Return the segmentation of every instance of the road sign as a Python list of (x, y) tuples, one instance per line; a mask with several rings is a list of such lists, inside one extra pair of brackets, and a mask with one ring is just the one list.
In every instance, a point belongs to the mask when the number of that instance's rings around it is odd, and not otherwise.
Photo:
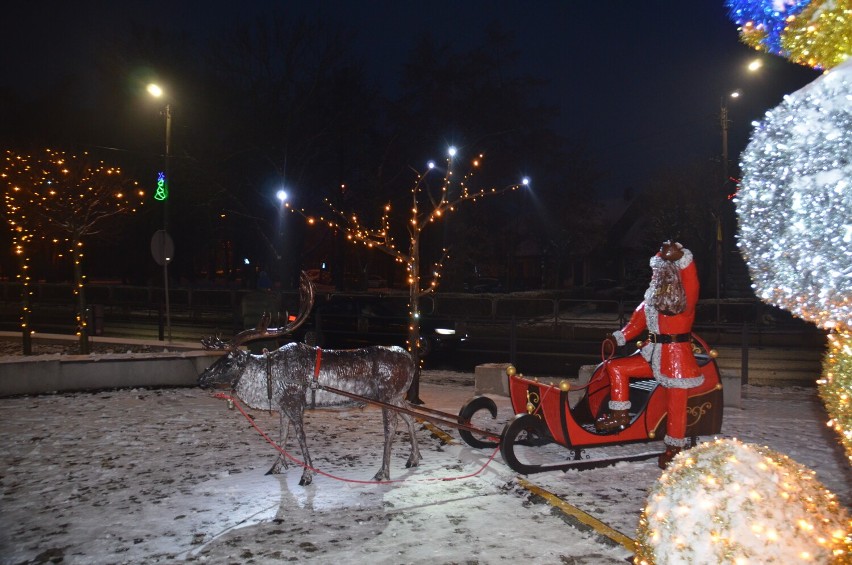
[(164, 230), (158, 230), (153, 236), (151, 242), (151, 251), (154, 259), (158, 265), (163, 266), (166, 262), (170, 262), (174, 257), (174, 244), (172, 239), (168, 233)]

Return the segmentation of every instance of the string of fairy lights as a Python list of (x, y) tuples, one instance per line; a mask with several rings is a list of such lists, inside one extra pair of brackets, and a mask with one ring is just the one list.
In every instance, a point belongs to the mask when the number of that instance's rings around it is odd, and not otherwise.
[[(144, 202), (145, 192), (138, 187), (138, 182), (126, 178), (120, 168), (94, 161), (86, 151), (78, 155), (48, 148), (38, 155), (28, 155), (6, 150), (4, 168), (0, 176), (6, 188), (4, 195), (7, 222), (12, 233), (14, 251), (20, 262), (21, 272), (16, 277), (22, 285), (23, 301), (20, 319), (22, 332), (29, 332), (30, 300), (32, 296), (32, 257), (40, 240), (56, 247), (55, 256), (61, 259), (66, 253), (70, 256), (74, 271), (73, 295), (78, 304), (82, 304), (86, 277), (81, 270), (85, 254), (84, 238), (94, 234), (96, 224), (115, 214), (135, 213)], [(78, 308), (75, 316), (79, 335), (86, 335), (88, 320), (82, 308)]]
[[(420, 250), (420, 236), (427, 227), (457, 210), (461, 204), (513, 191), (530, 184), (529, 178), (524, 178), (518, 183), (505, 186), (476, 189), (471, 188), (472, 181), (484, 162), (484, 154), (479, 154), (471, 160), (469, 169), (458, 181), (455, 169), (458, 152), (453, 146), (448, 151), (444, 173), (440, 186), (434, 194), (428, 190), (427, 179), (439, 169), (433, 161), (428, 162), (425, 172), (417, 172), (410, 193), (411, 201), (406, 226), (408, 233), (408, 250), (403, 249), (394, 239), (392, 227), (393, 208), (390, 202), (384, 205), (377, 227), (372, 228), (363, 225), (357, 214), (340, 210), (327, 198), (323, 201), (330, 211), (329, 215), (315, 215), (302, 208), (291, 207), (289, 202), (285, 203), (287, 209), (302, 216), (309, 226), (324, 226), (343, 233), (347, 241), (380, 251), (394, 258), (396, 262), (405, 266), (410, 291), (408, 309), (412, 321), (419, 319), (417, 299), (438, 289), (443, 268), (450, 255), (448, 247), (442, 248), (440, 258), (431, 265), (428, 283), (424, 287), (421, 279)], [(409, 352), (414, 349), (410, 340), (407, 344)]]

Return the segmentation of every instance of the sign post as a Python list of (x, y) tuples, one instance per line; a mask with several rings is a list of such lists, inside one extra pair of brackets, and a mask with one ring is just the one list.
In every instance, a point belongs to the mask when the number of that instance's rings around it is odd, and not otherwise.
[(174, 256), (174, 244), (172, 239), (165, 230), (158, 230), (153, 236), (151, 242), (151, 250), (153, 257), (157, 264), (163, 267), (164, 279), (164, 290), (165, 308), (167, 332), (167, 339), (170, 344), (172, 340), (170, 318), (169, 288), (168, 275), (168, 265)]

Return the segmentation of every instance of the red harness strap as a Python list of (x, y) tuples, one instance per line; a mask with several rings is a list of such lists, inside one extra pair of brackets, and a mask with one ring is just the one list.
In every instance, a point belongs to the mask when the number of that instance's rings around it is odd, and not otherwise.
[(316, 351), (316, 358), (314, 374), (314, 381), (317, 382), (320, 371), (322, 352), (321, 348), (317, 346)]

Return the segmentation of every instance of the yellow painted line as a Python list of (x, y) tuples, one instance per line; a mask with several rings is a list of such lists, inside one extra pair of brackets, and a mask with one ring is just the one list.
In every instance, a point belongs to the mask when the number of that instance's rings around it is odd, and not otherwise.
[(456, 442), (453, 437), (448, 434), (430, 422), (422, 420), (417, 419), (417, 421), (422, 423), (426, 429), (430, 431), (431, 434), (435, 436), (440, 440), (448, 444), (455, 444)]
[(576, 507), (566, 502), (555, 495), (535, 485), (524, 479), (519, 477), (518, 484), (532, 493), (542, 498), (552, 506), (600, 534), (621, 545), (631, 552), (635, 552), (635, 540), (634, 540), (612, 528)]
[[(635, 553), (635, 540), (612, 528), (589, 514), (566, 502), (557, 496), (518, 476), (518, 484), (533, 494), (540, 497), (553, 507), (603, 536), (624, 547), (630, 552)], [(447, 444), (457, 444), (454, 438), (430, 422), (421, 421), (428, 430), (439, 439)]]

